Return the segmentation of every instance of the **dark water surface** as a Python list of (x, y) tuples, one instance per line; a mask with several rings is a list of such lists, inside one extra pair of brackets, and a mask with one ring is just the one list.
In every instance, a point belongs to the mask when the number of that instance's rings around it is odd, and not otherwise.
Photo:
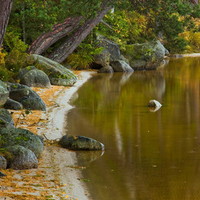
[[(79, 165), (87, 167), (83, 172), (84, 178), (90, 181), (86, 183), (92, 195), (91, 200), (200, 200), (200, 58), (183, 58), (179, 59), (172, 59), (164, 68), (154, 71), (135, 72), (131, 74), (127, 73), (103, 74), (97, 74), (81, 87), (71, 102), (76, 107), (68, 113), (68, 119), (67, 134), (88, 136), (102, 142), (106, 148), (105, 152), (78, 152)], [(157, 99), (163, 106), (156, 112), (151, 112), (146, 105), (150, 99)]]

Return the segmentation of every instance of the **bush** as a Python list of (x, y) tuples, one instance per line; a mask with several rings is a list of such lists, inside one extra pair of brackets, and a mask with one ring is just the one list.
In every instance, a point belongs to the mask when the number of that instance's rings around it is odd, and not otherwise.
[(182, 33), (181, 36), (188, 42), (187, 51), (188, 52), (199, 52), (200, 48), (200, 32), (188, 31), (186, 31)]
[(94, 55), (100, 54), (103, 49), (102, 47), (98, 48), (89, 44), (81, 43), (78, 48), (76, 53), (73, 53), (69, 56), (68, 57), (66, 61), (70, 66), (71, 64), (72, 69), (80, 70), (83, 69), (88, 69), (94, 60)]
[(28, 47), (24, 42), (20, 40), (19, 35), (16, 35), (12, 32), (8, 32), (5, 34), (4, 41), (4, 51), (5, 53), (6, 51), (6, 57), (4, 53), (5, 60), (4, 58), (4, 67), (1, 65), (0, 64), (1, 68), (0, 70), (1, 80), (3, 76), (3, 80), (16, 79), (18, 74), (19, 69), (25, 67), (25, 65), (24, 61), (28, 56), (28, 54), (26, 52), (27, 47)]

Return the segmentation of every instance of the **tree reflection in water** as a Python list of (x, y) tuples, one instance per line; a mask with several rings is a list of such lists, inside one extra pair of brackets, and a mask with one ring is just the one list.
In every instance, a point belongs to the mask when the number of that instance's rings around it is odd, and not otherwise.
[[(181, 59), (171, 59), (167, 65), (163, 68), (155, 71), (144, 71), (131, 73), (98, 74), (91, 78), (83, 87), (79, 89), (77, 97), (72, 103), (76, 107), (68, 113), (67, 119), (68, 121), (67, 133), (87, 136), (96, 139), (104, 144), (106, 149), (103, 155), (96, 154), (92, 156), (92, 162), (88, 159), (80, 161), (80, 165), (88, 167), (83, 172), (85, 178), (91, 180), (87, 184), (91, 191), (92, 199), (98, 200), (107, 199), (123, 200), (164, 199), (172, 199), (191, 200), (199, 199), (200, 193), (200, 138), (199, 119), (200, 67), (200, 62), (199, 58), (183, 58)], [(163, 106), (156, 112), (150, 112), (146, 105), (150, 99), (157, 99)]]

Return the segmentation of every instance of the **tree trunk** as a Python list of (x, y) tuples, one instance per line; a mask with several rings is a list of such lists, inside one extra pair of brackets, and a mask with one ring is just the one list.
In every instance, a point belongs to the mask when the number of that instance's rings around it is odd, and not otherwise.
[(87, 36), (93, 29), (102, 19), (111, 8), (111, 7), (103, 5), (102, 6), (103, 10), (100, 11), (94, 19), (90, 19), (86, 20), (84, 24), (77, 29), (69, 38), (68, 37), (64, 43), (63, 43), (55, 50), (49, 55), (49, 58), (59, 63), (63, 62), (79, 45)]
[(199, 2), (198, 0), (191, 0), (192, 3), (196, 5), (200, 3)]
[(62, 23), (58, 23), (55, 25), (53, 27), (52, 31), (48, 32), (49, 33), (44, 33), (37, 38), (32, 44), (27, 51), (27, 53), (32, 54), (39, 54), (39, 55), (49, 48), (49, 47), (60, 39), (67, 35), (76, 29), (81, 22), (83, 18), (84, 17), (77, 17), (75, 18), (68, 18)]
[(3, 42), (4, 35), (6, 31), (7, 25), (9, 20), (10, 14), (12, 8), (13, 0), (0, 0), (0, 49)]

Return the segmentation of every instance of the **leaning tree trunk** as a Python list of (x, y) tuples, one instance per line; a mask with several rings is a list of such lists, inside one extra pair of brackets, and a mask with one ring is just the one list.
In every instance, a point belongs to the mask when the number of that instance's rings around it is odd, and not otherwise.
[[(77, 29), (69, 38), (67, 38), (65, 42), (64, 42), (55, 50), (49, 55), (49, 58), (59, 63), (63, 62), (79, 45), (87, 36), (93, 29), (102, 19), (111, 8), (112, 7), (106, 6), (104, 4), (104, 9), (100, 11), (94, 19), (90, 19), (86, 20), (84, 24)], [(103, 8), (103, 5), (102, 6)]]
[(80, 17), (72, 18), (71, 17), (66, 19), (65, 20), (63, 23), (57, 23), (57, 24), (53, 26), (52, 31), (48, 32), (49, 33), (44, 33), (37, 38), (32, 44), (27, 51), (27, 53), (32, 54), (40, 54), (44, 52), (46, 50), (53, 44), (73, 31), (78, 27), (81, 22), (83, 18), (84, 17)]
[(7, 25), (9, 20), (10, 14), (12, 8), (13, 0), (0, 0), (0, 49), (3, 42), (4, 34), (5, 34)]

